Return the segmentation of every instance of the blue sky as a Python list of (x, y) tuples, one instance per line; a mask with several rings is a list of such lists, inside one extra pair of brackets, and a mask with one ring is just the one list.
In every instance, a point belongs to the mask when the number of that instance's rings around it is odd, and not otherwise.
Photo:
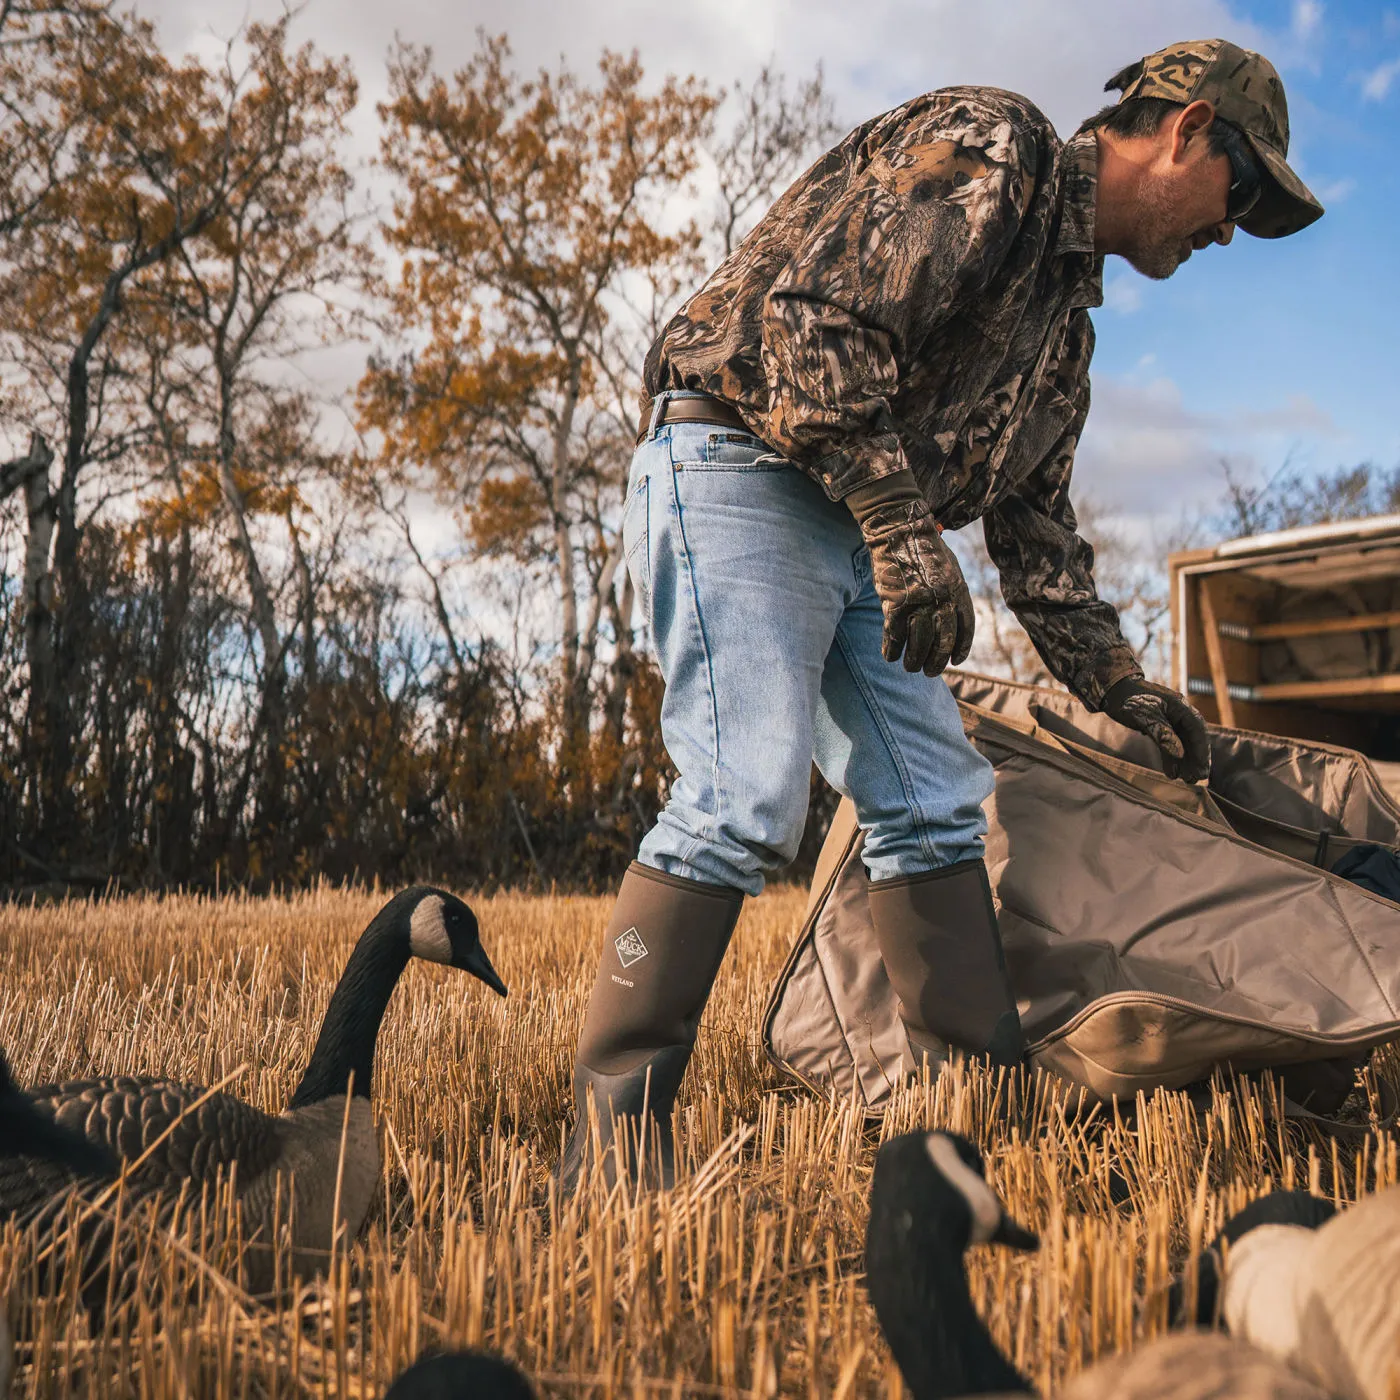
[[(1287, 460), (1306, 471), (1371, 459), (1387, 466), (1400, 462), (1400, 337), (1400, 265), (1392, 252), (1400, 209), (1400, 1), (1342, 0), (997, 0), (996, 5), (944, 0), (694, 0), (662, 7), (649, 0), (475, 0), (463, 7), (432, 0), (309, 0), (296, 27), (326, 50), (350, 54), (363, 85), (356, 138), (366, 156), (375, 150), (374, 102), (383, 95), (384, 55), (395, 34), (433, 46), (441, 67), (458, 66), (473, 51), (477, 26), (509, 35), (522, 67), (565, 60), (586, 72), (604, 47), (639, 51), (649, 73), (694, 72), (719, 85), (750, 75), (766, 60), (797, 76), (822, 63), (842, 117), (853, 123), (929, 88), (963, 82), (991, 83), (1021, 91), (1040, 104), (1064, 134), (1104, 101), (1103, 80), (1132, 58), (1177, 39), (1220, 35), (1266, 53), (1281, 70), (1289, 93), (1295, 165), (1329, 209), (1324, 220), (1293, 238), (1270, 243), (1239, 234), (1231, 247), (1199, 253), (1170, 281), (1152, 284), (1111, 258), (1106, 306), (1096, 314), (1095, 400), (1077, 468), (1078, 491), (1155, 532), (1217, 497), (1223, 456), (1243, 472), (1270, 473)], [(139, 0), (173, 48), (206, 48), (212, 57), (241, 18), (278, 14), (276, 0)]]
[[(1400, 135), (1400, 13), (1379, 4), (1335, 6), (1259, 3), (1236, 11), (1264, 34), (1282, 36), (1264, 51), (1276, 51), (1289, 95), (1296, 167), (1328, 208), (1324, 219), (1293, 238), (1267, 242), (1239, 234), (1229, 248), (1207, 250), (1165, 283), (1151, 283), (1110, 259), (1110, 303), (1098, 314), (1097, 378), (1111, 380), (1096, 406), (1111, 410), (1101, 434), (1086, 441), (1083, 475), (1094, 488), (1151, 509), (1166, 510), (1175, 447), (1223, 455), (1269, 472), (1289, 457), (1302, 469), (1316, 469), (1370, 459), (1387, 466), (1400, 461), (1400, 409), (1394, 389), (1400, 364), (1400, 267), (1394, 254), (1400, 203), (1395, 144)], [(1121, 445), (1132, 440), (1132, 414), (1155, 407), (1172, 442), (1162, 444), (1162, 471), (1137, 485), (1122, 479), (1132, 471)], [(1219, 466), (1204, 461), (1207, 483)]]

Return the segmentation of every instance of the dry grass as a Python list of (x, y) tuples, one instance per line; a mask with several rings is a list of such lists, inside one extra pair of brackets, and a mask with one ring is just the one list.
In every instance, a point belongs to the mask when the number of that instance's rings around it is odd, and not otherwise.
[[(330, 1276), (271, 1308), (259, 1307), (219, 1270), (236, 1254), (219, 1222), (147, 1238), (149, 1276), (196, 1287), (152, 1287), (95, 1335), (60, 1291), (34, 1299), (25, 1239), (0, 1242), (0, 1277), (21, 1335), (16, 1395), (372, 1396), (428, 1342), (481, 1345), (512, 1355), (549, 1395), (892, 1395), (897, 1378), (874, 1326), (859, 1274), (865, 1200), (876, 1135), (853, 1113), (786, 1088), (760, 1054), (759, 1014), (801, 914), (802, 893), (778, 889), (749, 905), (711, 1007), (682, 1102), (683, 1183), (675, 1193), (632, 1198), (597, 1187), (560, 1204), (547, 1183), (568, 1114), (569, 1067), (608, 907), (601, 899), (501, 896), (477, 902), (485, 945), (512, 991), (503, 1003), (465, 975), (415, 962), (404, 976), (379, 1041), (376, 1092), (386, 1164), (384, 1191), (363, 1234), (333, 1257)], [(1168, 1275), (1223, 1214), (1271, 1183), (1321, 1188), (1344, 1199), (1397, 1180), (1396, 1140), (1384, 1137), (1342, 1151), (1270, 1122), (1253, 1097), (1222, 1094), (1202, 1117), (1179, 1095), (1159, 1094), (1130, 1124), (1101, 1115), (1086, 1120), (1043, 1091), (1005, 1128), (988, 1131), (990, 1084), (957, 1073), (902, 1094), (882, 1133), (934, 1122), (969, 1132), (989, 1147), (989, 1175), (1016, 1215), (1042, 1232), (1039, 1256), (982, 1251), (970, 1261), (974, 1292), (998, 1339), (1042, 1387), (1162, 1327)], [(286, 900), (143, 899), (31, 909), (0, 907), (0, 1039), (23, 1083), (118, 1070), (159, 1073), (229, 1088), (270, 1111), (282, 1107), (307, 1058), (319, 1018), (354, 939), (380, 902), (372, 895), (321, 891)], [(1380, 1070), (1400, 1086), (1400, 1064), (1389, 1058)]]

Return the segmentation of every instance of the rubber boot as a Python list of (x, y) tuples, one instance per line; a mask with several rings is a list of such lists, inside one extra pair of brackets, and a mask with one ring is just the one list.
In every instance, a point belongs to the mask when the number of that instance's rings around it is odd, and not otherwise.
[(916, 1060), (926, 1054), (934, 1064), (946, 1060), (949, 1045), (995, 1066), (1019, 1066), (1025, 1046), (1019, 1016), (1010, 985), (985, 863), (974, 859), (928, 872), (869, 883), (869, 905), (875, 934), (890, 981), (900, 1001), (901, 1014)]
[[(590, 1154), (597, 1149), (611, 1185), (618, 1160), (613, 1144), (622, 1137), (631, 1168), (647, 1184), (668, 1188), (674, 1183), (673, 1109), (695, 1041), (699, 1021), (731, 938), (744, 899), (741, 891), (670, 875), (634, 862), (624, 878), (604, 940), (603, 955), (580, 1037), (573, 1079), (577, 1118), (558, 1170), (562, 1188), (572, 1191)], [(590, 1096), (596, 1113), (596, 1139), (589, 1112)]]

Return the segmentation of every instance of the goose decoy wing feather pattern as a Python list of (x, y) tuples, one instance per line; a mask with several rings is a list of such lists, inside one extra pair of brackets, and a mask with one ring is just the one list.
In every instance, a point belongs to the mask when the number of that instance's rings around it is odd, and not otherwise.
[(246, 1184), (275, 1165), (284, 1145), (285, 1121), (259, 1110), (232, 1095), (167, 1080), (124, 1076), (116, 1076), (35, 1088), (30, 1097), (62, 1125), (78, 1132), (130, 1163), (158, 1143), (139, 1170), (138, 1179), (152, 1184), (188, 1181), (197, 1186), (228, 1172), (236, 1160), (239, 1180)]

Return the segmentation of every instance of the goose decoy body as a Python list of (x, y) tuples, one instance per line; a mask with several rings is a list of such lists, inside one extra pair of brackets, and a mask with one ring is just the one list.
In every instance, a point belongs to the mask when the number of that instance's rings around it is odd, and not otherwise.
[[(1009, 1217), (983, 1176), (981, 1156), (973, 1145), (949, 1132), (913, 1133), (887, 1142), (876, 1156), (866, 1248), (866, 1280), (879, 1323), (914, 1400), (953, 1400), (957, 1397), (1014, 1397), (1036, 1392), (1000, 1351), (972, 1305), (962, 1257), (969, 1243), (1000, 1243), (1023, 1249), (1036, 1248), (1036, 1237)], [(1327, 1400), (1326, 1393), (1256, 1347), (1214, 1333), (1200, 1332), (1162, 1338), (1128, 1355), (1103, 1362), (1073, 1378), (1058, 1394), (1060, 1400), (1272, 1400)]]
[(401, 1373), (393, 1382), (383, 1400), (535, 1400), (534, 1390), (522, 1372), (506, 1359), (479, 1352), (462, 1350), (425, 1356)]
[(1128, 1354), (1102, 1361), (1072, 1379), (1057, 1394), (1056, 1400), (1330, 1400), (1329, 1394), (1260, 1349), (1216, 1332), (1188, 1330), (1157, 1339)]
[(117, 1076), (43, 1086), (29, 1093), (38, 1110), (132, 1165), (128, 1186), (135, 1193), (172, 1193), (187, 1185), (195, 1191), (233, 1175), (246, 1239), (254, 1244), (243, 1257), (250, 1291), (265, 1292), (272, 1284), (271, 1236), (280, 1200), (280, 1224), (291, 1224), (292, 1270), (309, 1275), (332, 1245), (337, 1199), (340, 1221), (353, 1236), (364, 1221), (382, 1166), (369, 1098), (378, 1030), (392, 993), (410, 958), (417, 957), (469, 971), (503, 997), (507, 990), (480, 944), (476, 917), (463, 901), (444, 891), (418, 885), (391, 898), (363, 932), (332, 995), (310, 1061), (285, 1111), (268, 1114), (231, 1095), (161, 1078)]
[(1237, 1234), (1224, 1259), (1221, 1312), (1230, 1333), (1270, 1352), (1341, 1400), (1391, 1400), (1400, 1395), (1400, 1186), (1392, 1186), (1332, 1215), (1312, 1229), (1296, 1223), (1264, 1223)]

